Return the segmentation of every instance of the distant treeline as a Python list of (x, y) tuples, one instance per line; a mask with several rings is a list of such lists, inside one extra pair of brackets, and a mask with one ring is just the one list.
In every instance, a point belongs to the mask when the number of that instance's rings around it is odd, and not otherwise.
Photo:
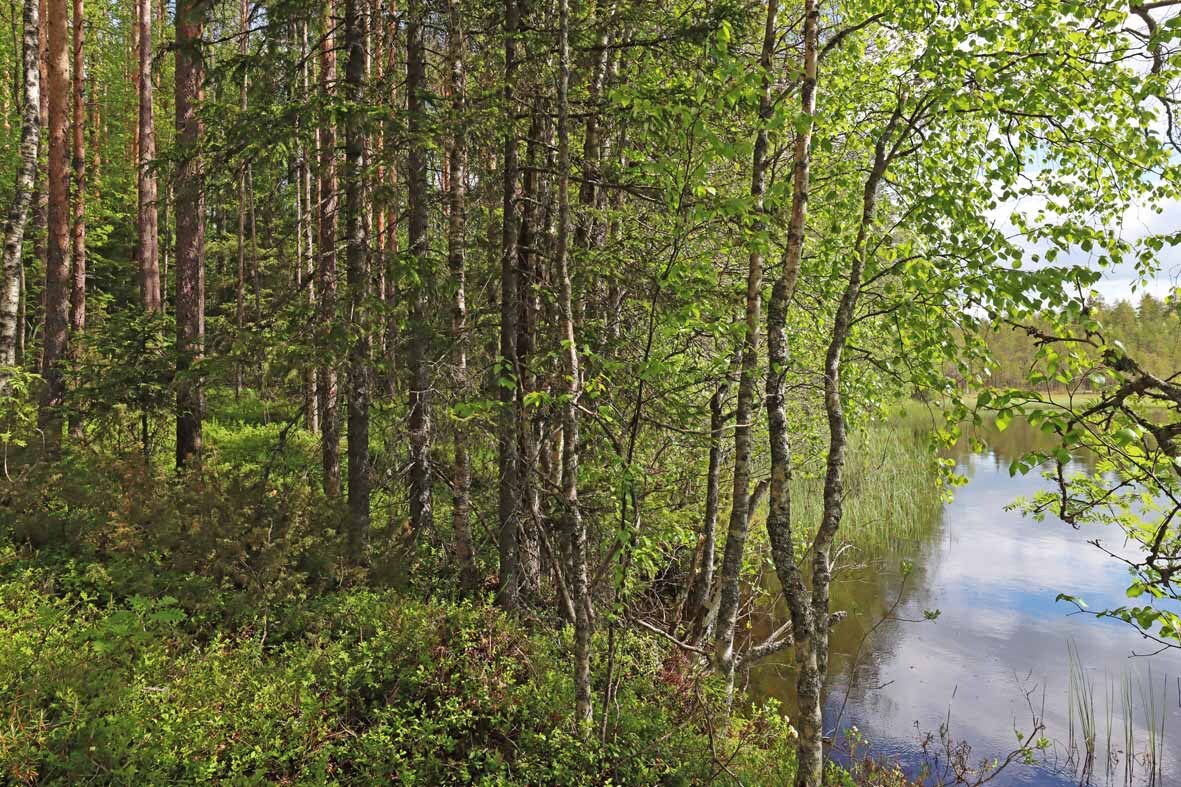
[[(1111, 306), (1098, 300), (1092, 307), (1092, 315), (1113, 338), (1122, 342), (1132, 356), (1141, 359), (1144, 367), (1158, 376), (1167, 378), (1181, 371), (1181, 305), (1173, 298), (1162, 300), (1145, 293), (1135, 305), (1123, 299)], [(995, 385), (1003, 387), (1019, 387), (1027, 384), (1029, 371), (1035, 365), (1038, 340), (1025, 329), (1006, 324), (998, 324), (984, 333), (985, 339), (995, 361), (992, 376)], [(1061, 387), (1061, 383), (1051, 383), (1050, 387)]]

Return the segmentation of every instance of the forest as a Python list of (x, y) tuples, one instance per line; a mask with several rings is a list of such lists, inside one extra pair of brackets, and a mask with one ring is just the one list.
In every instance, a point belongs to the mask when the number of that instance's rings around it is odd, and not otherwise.
[[(1019, 578), (1049, 592), (1043, 621), (1130, 635), (1163, 658), (1164, 706), (1142, 698), (1147, 739), (1114, 758), (1109, 715), (1106, 768), (1168, 784), (1170, 682), (1181, 663), (1181, 298), (1168, 284), (1181, 229), (1128, 216), (1174, 217), (1181, 197), (1181, 0), (158, 0), (8, 0), (0, 44), (0, 209), (5, 210), (0, 313), (0, 782), (16, 784), (535, 784), (980, 785), (1045, 765), (1062, 745), (1071, 768), (1100, 768), (1082, 644), (1071, 645), (1069, 738), (1030, 700), (1032, 719), (986, 718), (1008, 741), (978, 755), (935, 722), (911, 757), (876, 748), (843, 716), (863, 654), (885, 622), (899, 636), (957, 623), (907, 584), (936, 580), (916, 542), (954, 524), (955, 496), (977, 482), (974, 456), (1004, 462), (1004, 478), (1031, 480), (990, 495), (1029, 536), (1057, 527), (1114, 571), (1118, 594), (1074, 585), (1045, 553)], [(897, 601), (852, 602), (849, 577), (876, 584), (898, 575)], [(1111, 274), (1134, 282), (1123, 300), (1103, 299), (1097, 288)]]

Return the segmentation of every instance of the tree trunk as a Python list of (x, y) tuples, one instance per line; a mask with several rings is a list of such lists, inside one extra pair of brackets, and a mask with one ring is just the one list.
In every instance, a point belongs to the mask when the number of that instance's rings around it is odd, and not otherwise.
[[(600, 164), (603, 146), (600, 137), (600, 105), (607, 72), (608, 48), (610, 41), (609, 26), (614, 8), (613, 3), (603, 16), (592, 53), (587, 90), (590, 109), (585, 120), (582, 159), (583, 178), (579, 188), (579, 204), (588, 208), (598, 206), (600, 190), (595, 185), (601, 179)], [(586, 249), (600, 245), (604, 236), (595, 227), (603, 223), (592, 211), (586, 211), (575, 230), (575, 247)]]
[(762, 92), (759, 109), (759, 122), (752, 160), (751, 194), (755, 219), (750, 230), (744, 337), (736, 414), (732, 504), (720, 581), (720, 603), (717, 622), (716, 646), (717, 664), (728, 684), (732, 688), (734, 661), (734, 639), (741, 589), (741, 573), (745, 544), (749, 530), (749, 489), (751, 473), (752, 422), (755, 414), (754, 404), (758, 358), (765, 220), (763, 208), (767, 162), (767, 125), (772, 110), (770, 70), (776, 37), (777, 0), (767, 0), (765, 26), (759, 64), (762, 74)]
[[(533, 104), (525, 154), (525, 165), (521, 179), (520, 210), (517, 219), (517, 253), (516, 284), (517, 288), (516, 349), (518, 380), (517, 403), (521, 404), (528, 393), (538, 389), (539, 373), (533, 364), (540, 307), (539, 297), (543, 254), (535, 246), (553, 234), (538, 230), (538, 216), (544, 204), (547, 213), (552, 196), (542, 176), (543, 165), (542, 148), (551, 149), (552, 124), (548, 122), (546, 97), (538, 95)], [(517, 418), (518, 498), (517, 560), (520, 592), (535, 599), (540, 590), (541, 570), (540, 542), (543, 535), (537, 531), (548, 524), (544, 516), (538, 480), (541, 447), (544, 437), (541, 412), (532, 415), (519, 405)]]
[[(48, 109), (49, 94), (47, 21), (48, 13), (48, 0), (39, 0), (39, 23), (38, 34), (39, 48), (39, 124), (42, 136), (39, 145), (39, 155), (44, 155), (47, 159)], [(34, 256), (43, 262), (47, 256), (47, 224), (48, 202), (46, 172), (42, 167), (35, 178), (31, 232), (34, 245)], [(42, 291), (40, 305), (44, 306), (44, 293)], [(41, 364), (38, 360), (38, 371)]]
[(431, 333), (428, 293), (432, 280), (427, 233), (427, 176), (426, 69), (424, 33), (425, 10), (422, 0), (408, 3), (407, 47), (408, 179), (408, 244), (417, 278), (411, 303), (409, 355), (410, 388), (409, 393), (410, 467), (409, 484), (410, 516), (413, 532), (420, 533), (433, 525), (433, 515), (431, 455), (432, 429), (431, 421), (429, 353)]
[[(35, 184), (40, 132), (40, 79), (39, 0), (23, 0), (23, 102), (20, 147), (20, 166), (17, 173), (13, 199), (5, 226), (3, 245), (2, 287), (0, 291), (0, 367), (17, 365), (21, 329), (21, 307), (23, 291), (23, 239)], [(0, 390), (4, 387), (7, 375), (0, 369)]]
[[(303, 134), (300, 134), (297, 171), (298, 207), (297, 228), (301, 253), (298, 262), (305, 289), (309, 314), (314, 313), (316, 308), (314, 235), (312, 221), (312, 179), (308, 151)], [(314, 364), (308, 363), (304, 373), (304, 399), (305, 419), (308, 430), (314, 434), (319, 431), (319, 412), (317, 402), (317, 376)], [(301, 69), (300, 80), (301, 96), (305, 103), (310, 99), (310, 66), (308, 60), (308, 36), (307, 21), (302, 21), (299, 27), (299, 42)]]
[(199, 150), (203, 129), (197, 111), (204, 80), (203, 54), (200, 50), (205, 9), (204, 0), (181, 0), (176, 13), (175, 109), (177, 142), (181, 155), (176, 177), (176, 286), (177, 378), (176, 465), (183, 468), (193, 457), (199, 458), (202, 436), (203, 394), (201, 377), (192, 368), (203, 356), (205, 283), (204, 260), (204, 194), (203, 169)]
[[(453, 131), (448, 152), (449, 201), (448, 212), (448, 265), (455, 291), (452, 314), (453, 361), (458, 405), (463, 403), (467, 394), (467, 314), (466, 295), (465, 218), (467, 148), (463, 121), (466, 105), (465, 99), (466, 81), (463, 55), (464, 43), (461, 10), (458, 0), (448, 0), (448, 57)], [(457, 420), (454, 432), (453, 509), (452, 513), (454, 549), (460, 572), (460, 591), (466, 595), (474, 593), (479, 587), (472, 540), (470, 502), (471, 472), (465, 424)]]
[[(791, 459), (785, 400), (785, 376), (789, 353), (786, 324), (788, 311), (798, 279), (806, 226), (812, 127), (810, 123), (797, 132), (794, 147), (793, 189), (787, 243), (782, 270), (774, 283), (768, 309), (768, 367), (766, 403), (768, 415), (771, 462), (770, 492), (767, 527), (774, 565), (792, 616), (799, 706), (799, 728), (797, 785), (818, 785), (823, 770), (821, 685), (823, 673), (819, 672), (813, 640), (815, 627), (809, 608), (809, 600), (794, 556), (790, 502)], [(817, 75), (819, 12), (819, 0), (805, 0), (803, 73), (800, 110), (803, 117), (814, 118)]]
[(515, 84), (518, 69), (516, 37), (520, 26), (520, 11), (516, 0), (505, 0), (503, 29), (505, 56), (503, 91), (504, 133), (502, 171), (503, 179), (500, 289), (500, 333), (498, 369), (494, 375), (500, 402), (497, 433), (498, 463), (498, 536), (499, 582), (497, 605), (506, 610), (515, 609), (518, 603), (520, 574), (518, 548), (518, 532), (520, 525), (518, 490), (520, 471), (518, 436), (520, 370), (517, 355), (518, 307), (516, 193), (518, 173), (518, 146), (515, 125)]
[(706, 604), (713, 586), (716, 557), (716, 530), (720, 500), (720, 483), (722, 451), (722, 442), (726, 419), (722, 409), (727, 386), (723, 382), (715, 388), (710, 400), (710, 437), (707, 474), (707, 486), (699, 553), (697, 557), (697, 570), (684, 606), (685, 614), (689, 621), (690, 641), (699, 642), (705, 636)]
[[(244, 335), (244, 298), (246, 259), (247, 174), (248, 165), (244, 160), (239, 166), (238, 174), (237, 253), (237, 272), (235, 294), (235, 323), (239, 341)], [(244, 62), (248, 49), (249, 25), (249, 0), (239, 0), (239, 31), (238, 50), (239, 56)], [(239, 112), (243, 117), (247, 110), (247, 98), (248, 80), (243, 62), (243, 71), (239, 85)], [(233, 381), (235, 398), (240, 397), (242, 391), (244, 371), (241, 363), (237, 361), (234, 365), (234, 374)]]
[[(397, 386), (397, 354), (399, 331), (399, 316), (395, 309), (397, 301), (397, 276), (400, 263), (399, 258), (398, 167), (390, 165), (386, 171), (388, 182), (384, 185), (390, 196), (384, 201), (385, 218), (383, 222), (386, 239), (384, 246), (386, 255), (383, 261), (383, 271), (386, 281), (382, 297), (387, 313), (382, 342), (384, 371), (382, 383), (384, 392), (391, 398), (395, 397)], [(384, 74), (397, 74), (397, 20), (394, 0), (390, 0), (383, 26), (386, 44)], [(383, 132), (383, 143), (392, 149), (395, 136), (395, 121), (387, 118)], [(397, 91), (400, 80), (391, 80), (391, 88), (385, 100), (392, 106), (398, 106)]]
[(86, 227), (85, 212), (87, 185), (84, 91), (86, 86), (86, 76), (84, 50), (85, 17), (83, 0), (73, 0), (73, 89), (72, 93), (73, 193), (72, 254), (73, 259), (71, 301), (71, 333), (79, 333), (86, 327)]
[[(153, 179), (153, 185), (157, 187), (156, 196), (158, 235), (156, 239), (159, 261), (159, 274), (160, 312), (167, 312), (169, 307), (168, 299), (162, 296), (169, 290), (168, 277), (170, 254), (175, 252), (175, 233), (170, 231), (171, 226), (169, 212), (170, 205), (174, 208), (175, 191), (170, 179), (166, 179), (161, 193), (158, 179)], [(167, 24), (167, 10), (168, 0), (161, 0), (157, 7), (156, 29), (164, 31)], [(160, 97), (163, 112), (166, 116), (170, 111), (168, 94), (166, 90)], [(150, 0), (146, 0), (145, 11), (150, 14)]]
[[(258, 226), (256, 218), (256, 210), (255, 195), (253, 185), (253, 167), (247, 162), (246, 171), (246, 189), (248, 212), (248, 222), (250, 230), (250, 245), (251, 279), (255, 320), (261, 313), (260, 262), (258, 252)], [(264, 357), (262, 365), (263, 375), (262, 385), (265, 385), (265, 371), (268, 360)]]
[(69, 7), (66, 0), (49, 0), (47, 22), (47, 66), (49, 102), (48, 108), (49, 118), (47, 244), (42, 369), (45, 388), (42, 394), (39, 425), (51, 450), (59, 445), (65, 384), (61, 365), (67, 353), (71, 286), (70, 275), (70, 241), (69, 178), (67, 129), (69, 121)]
[(138, 262), (141, 296), (145, 310), (150, 313), (159, 313), (162, 307), (159, 252), (157, 196), (157, 180), (153, 165), (155, 155), (155, 140), (153, 110), (152, 59), (152, 11), (151, 0), (136, 0), (139, 36), (138, 66), (139, 70), (138, 121), (140, 144), (137, 165), (138, 196), (137, 231)]
[[(820, 525), (813, 544), (811, 616), (812, 626), (812, 648), (815, 653), (815, 673), (810, 677), (818, 694), (827, 670), (829, 635), (829, 594), (832, 575), (831, 557), (832, 545), (843, 515), (843, 474), (847, 444), (847, 429), (840, 386), (843, 350), (850, 334), (865, 267), (867, 237), (876, 209), (877, 189), (888, 165), (887, 145), (902, 111), (900, 106), (876, 143), (874, 161), (864, 187), (861, 219), (852, 253), (852, 266), (835, 317), (830, 342), (826, 352), (824, 370), (824, 404), (829, 430), (829, 444), (823, 493), (823, 508)], [(816, 787), (821, 783), (817, 779), (801, 780), (797, 781), (800, 787)], [(812, 753), (812, 773), (817, 773), (815, 761), (822, 759), (822, 753)], [(801, 683), (809, 678), (800, 675)]]
[[(336, 268), (336, 179), (335, 136), (330, 112), (320, 118), (319, 135), (319, 153), (320, 161), (318, 207), (319, 298), (318, 329), (326, 345), (331, 333), (331, 327), (336, 318), (337, 273)], [(322, 346), (319, 351), (326, 354), (325, 362), (319, 372), (320, 384), (318, 392), (320, 414), (322, 461), (325, 493), (330, 497), (338, 497), (340, 493), (340, 432), (335, 348)], [(333, 93), (336, 73), (335, 35), (330, 32), (334, 23), (331, 13), (332, 3), (324, 7), (323, 20), (325, 39), (320, 52), (320, 74), (322, 99), (327, 102)]]
[(344, 0), (345, 95), (349, 106), (345, 127), (344, 206), (346, 241), (346, 277), (349, 294), (349, 311), (353, 337), (349, 352), (349, 384), (347, 408), (348, 506), (347, 549), (352, 564), (363, 563), (370, 518), (369, 420), (369, 340), (366, 316), (369, 278), (365, 212), (364, 165), (364, 129), (361, 113), (365, 76), (365, 20), (358, 8), (358, 0)]
[[(137, 24), (130, 27), (129, 34), (131, 39), (127, 73), (130, 75), (133, 91), (138, 97), (141, 77), (138, 62), (138, 53), (140, 49), (140, 29)], [(140, 156), (139, 149), (139, 128), (137, 123), (133, 123), (130, 130), (128, 157), (130, 161), (138, 161)]]
[(86, 112), (89, 137), (88, 145), (90, 160), (88, 167), (88, 193), (97, 199), (100, 195), (102, 166), (101, 146), (104, 140), (101, 127), (102, 117), (99, 107), (99, 86), (92, 83), (91, 88), (86, 95)]
[(592, 614), (587, 565), (587, 535), (578, 500), (578, 473), (579, 451), (578, 408), (580, 389), (579, 360), (574, 323), (572, 287), (569, 266), (569, 173), (570, 169), (569, 100), (568, 93), (570, 73), (569, 30), (569, 0), (559, 0), (559, 63), (557, 132), (558, 138), (558, 216), (556, 259), (558, 277), (567, 388), (562, 412), (563, 438), (562, 461), (562, 489), (567, 538), (571, 557), (571, 588), (575, 610), (575, 645), (574, 672), (576, 720), (585, 725), (593, 720), (590, 662)]
[[(369, 234), (371, 285), (375, 302), (386, 303), (390, 261), (387, 252), (388, 241), (385, 226), (389, 196), (385, 193), (387, 141), (390, 123), (383, 121), (375, 124), (370, 132), (369, 157), (374, 165), (366, 168), (370, 174), (368, 186), (370, 194), (369, 203), (372, 226)], [(378, 91), (385, 83), (387, 73), (385, 69), (387, 44), (386, 27), (382, 22), (384, 0), (369, 0), (370, 22), (368, 28), (370, 53), (368, 58), (369, 74), (367, 82), (370, 86), (367, 101), (373, 104), (383, 104), (384, 96)], [(387, 354), (386, 330), (374, 324), (371, 334), (375, 361), (380, 365)], [(371, 385), (376, 396), (380, 389), (376, 366), (372, 371)]]

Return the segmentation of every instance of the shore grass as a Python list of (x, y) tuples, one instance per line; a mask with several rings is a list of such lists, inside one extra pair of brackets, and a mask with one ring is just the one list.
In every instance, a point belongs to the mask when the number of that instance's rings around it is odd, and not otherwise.
[[(908, 403), (896, 413), (883, 420), (872, 422), (853, 431), (847, 453), (843, 517), (837, 539), (870, 554), (879, 554), (919, 542), (938, 522), (945, 496), (931, 439), (932, 430), (938, 425), (938, 419), (920, 403)], [(791, 482), (793, 518), (809, 538), (819, 525), (823, 509), (823, 473), (796, 473)]]

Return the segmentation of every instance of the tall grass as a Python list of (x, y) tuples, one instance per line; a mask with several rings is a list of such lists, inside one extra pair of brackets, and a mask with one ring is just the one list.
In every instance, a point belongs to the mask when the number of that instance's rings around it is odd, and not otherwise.
[(1167, 698), (1168, 680), (1166, 676), (1163, 686), (1163, 691), (1159, 698), (1159, 715), (1158, 711), (1158, 696), (1154, 689), (1151, 664), (1149, 664), (1145, 682), (1139, 683), (1146, 734), (1144, 761), (1145, 766), (1149, 771), (1149, 785), (1159, 784), (1159, 776), (1163, 776), (1163, 751), (1162, 747), (1167, 708), (1166, 696)]
[[(1158, 689), (1150, 665), (1142, 676), (1127, 668), (1115, 679), (1105, 671), (1103, 697), (1106, 701), (1106, 747), (1105, 770), (1108, 783), (1113, 783), (1119, 763), (1123, 764), (1122, 784), (1126, 785), (1143, 784), (1152, 787), (1163, 784), (1166, 719), (1168, 715), (1169, 677), (1165, 677)], [(1068, 695), (1067, 700), (1068, 732), (1067, 751), (1068, 761), (1076, 770), (1080, 784), (1091, 784), (1097, 746), (1097, 713), (1095, 688), (1081, 659), (1078, 649), (1073, 642), (1068, 644)], [(1117, 704), (1121, 715), (1120, 740), (1114, 740), (1113, 722)], [(1137, 727), (1137, 710), (1143, 726)]]
[(1124, 751), (1123, 749), (1125, 784), (1131, 784), (1134, 778), (1135, 748), (1134, 717), (1134, 706), (1131, 675), (1126, 672), (1121, 676), (1121, 697), (1124, 740)]
[[(930, 438), (932, 419), (925, 411), (908, 407), (899, 415), (861, 427), (851, 433), (844, 474), (845, 494), (839, 540), (869, 554), (877, 555), (920, 543), (938, 522), (943, 503), (943, 491)], [(809, 539), (818, 527), (823, 509), (823, 460), (822, 456), (815, 466), (802, 467), (793, 473), (791, 488), (793, 521)]]
[(1113, 721), (1116, 693), (1115, 685), (1110, 678), (1109, 673), (1106, 668), (1104, 673), (1105, 683), (1106, 709), (1105, 717), (1106, 721), (1106, 750), (1105, 773), (1109, 781), (1114, 771), (1116, 762), (1116, 756), (1112, 747)]
[(1070, 722), (1070, 755), (1078, 761), (1078, 742), (1075, 738), (1075, 725), (1076, 719), (1080, 730), (1082, 749), (1080, 767), (1080, 780), (1084, 783), (1088, 781), (1093, 770), (1096, 748), (1096, 723), (1094, 693), (1094, 684), (1082, 662), (1076, 644), (1072, 641), (1068, 645), (1069, 679), (1069, 690), (1068, 714)]

